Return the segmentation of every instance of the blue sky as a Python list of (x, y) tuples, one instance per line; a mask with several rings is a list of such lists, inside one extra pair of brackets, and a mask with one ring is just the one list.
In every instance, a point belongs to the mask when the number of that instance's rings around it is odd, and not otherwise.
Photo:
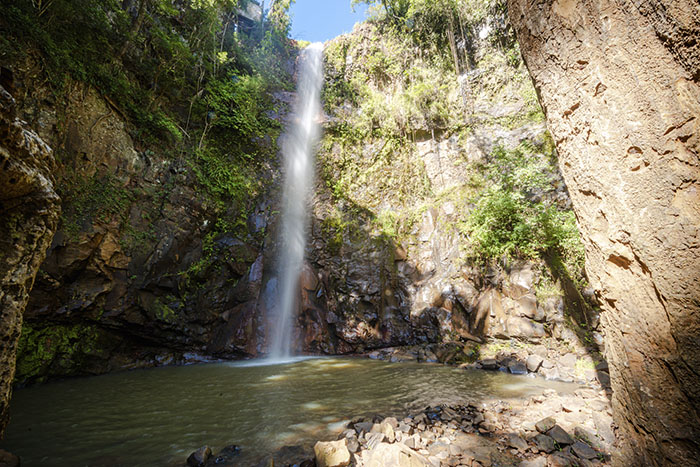
[(352, 30), (354, 24), (365, 19), (366, 5), (356, 5), (356, 13), (353, 13), (350, 4), (351, 0), (296, 0), (291, 7), (292, 23), (291, 38), (299, 40), (306, 40), (312, 42), (324, 42), (339, 35)]

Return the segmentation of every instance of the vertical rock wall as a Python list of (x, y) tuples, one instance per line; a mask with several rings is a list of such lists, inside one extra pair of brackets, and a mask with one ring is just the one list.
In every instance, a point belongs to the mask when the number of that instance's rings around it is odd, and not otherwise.
[(54, 190), (52, 178), (53, 156), (50, 148), (35, 134), (26, 128), (23, 123), (15, 118), (15, 103), (11, 95), (0, 85), (0, 438), (9, 419), (8, 406), (15, 369), (15, 358), (22, 325), (22, 315), (37, 272), (57, 226), (59, 210), (59, 199)]
[(620, 465), (698, 465), (700, 452), (700, 174), (700, 4), (695, 0), (660, 1), (614, 0), (509, 0), (510, 16), (560, 154), (560, 164), (574, 204), (585, 242), (588, 274), (603, 302), (607, 340), (606, 345), (614, 392), (613, 403), (623, 445), (616, 462)]

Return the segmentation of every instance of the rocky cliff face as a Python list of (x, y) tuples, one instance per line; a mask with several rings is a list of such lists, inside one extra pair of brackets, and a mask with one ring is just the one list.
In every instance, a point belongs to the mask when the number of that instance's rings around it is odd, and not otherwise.
[[(546, 163), (547, 137), (535, 95), (522, 64), (508, 62), (507, 53), (485, 40), (475, 45), (474, 69), (458, 75), (430, 62), (406, 37), (381, 30), (381, 25), (368, 23), (328, 43), (326, 49), (326, 132), (319, 154), (318, 182), (313, 208), (313, 222), (298, 325), (305, 350), (341, 353), (358, 352), (386, 347), (432, 344), (433, 358), (465, 361), (500, 355), (499, 362), (518, 353), (523, 362), (535, 347), (554, 363), (540, 370), (549, 377), (572, 377), (575, 368), (559, 366), (559, 346), (576, 349), (591, 371), (600, 356), (587, 356), (585, 349), (602, 340), (594, 316), (572, 315), (573, 305), (556, 283), (548, 266), (542, 261), (514, 261), (485, 268), (467, 254), (473, 244), (464, 226), (483, 190), (491, 184), (483, 175), (497, 149), (533, 148), (532, 159), (547, 178), (547, 189), (531, 196), (548, 199), (566, 209), (569, 201), (565, 186), (555, 167)], [(392, 64), (408, 60), (412, 56), (411, 80), (402, 72), (391, 74)], [(433, 108), (412, 108), (412, 99), (435, 103)], [(394, 357), (431, 359), (420, 351)], [(387, 69), (373, 73), (371, 64), (384, 61)], [(437, 87), (441, 95), (426, 96)], [(439, 114), (441, 105), (451, 115)], [(591, 306), (580, 302), (580, 306), (592, 312)], [(545, 290), (548, 279), (552, 289)]]
[[(89, 86), (72, 81), (63, 99), (57, 101), (33, 75), (16, 72), (17, 89), (34, 91), (21, 99), (18, 111), (55, 147), (58, 158), (55, 173), (63, 200), (63, 211), (56, 236), (51, 243), (29, 299), (17, 367), (17, 380), (21, 383), (45, 380), (49, 377), (97, 374), (118, 369), (198, 361), (215, 356), (237, 358), (258, 353), (257, 335), (261, 332), (265, 315), (240, 318), (237, 306), (257, 295), (263, 271), (262, 248), (274, 198), (275, 184), (258, 197), (251, 196), (250, 206), (228, 206), (224, 212), (205, 195), (188, 161), (139, 146), (132, 137), (132, 128), (118, 110)], [(229, 317), (245, 330), (241, 346), (217, 347), (216, 336), (226, 328)], [(237, 228), (222, 229), (215, 225), (220, 217), (237, 218), (243, 210), (250, 214)], [(261, 179), (272, 178), (275, 161), (256, 175)], [(273, 262), (265, 261), (267, 271)]]
[(536, 86), (560, 154), (560, 166), (569, 188), (585, 241), (588, 274), (603, 303), (607, 353), (611, 371), (615, 417), (624, 444), (617, 460), (619, 465), (696, 465), (700, 456), (700, 379), (697, 372), (700, 367), (700, 252), (699, 247), (700, 196), (700, 6), (694, 1), (538, 1), (510, 0), (510, 13), (526, 62)]
[(38, 270), (45, 257), (47, 248), (56, 229), (60, 208), (60, 200), (54, 189), (53, 171), (55, 166), (51, 148), (23, 122), (17, 118), (14, 98), (0, 84), (0, 439), (9, 418), (8, 407), (15, 370), (15, 358), (23, 319), (22, 315)]

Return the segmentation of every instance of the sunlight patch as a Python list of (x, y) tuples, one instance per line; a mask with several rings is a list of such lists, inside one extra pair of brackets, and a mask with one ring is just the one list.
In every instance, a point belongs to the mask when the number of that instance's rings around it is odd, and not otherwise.
[(324, 406), (317, 402), (308, 402), (302, 405), (302, 407), (303, 407), (310, 410), (315, 410), (322, 409)]

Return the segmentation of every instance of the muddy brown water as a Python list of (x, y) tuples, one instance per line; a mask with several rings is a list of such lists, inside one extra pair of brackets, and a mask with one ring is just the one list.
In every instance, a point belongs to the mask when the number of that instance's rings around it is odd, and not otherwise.
[(496, 398), (526, 397), (550, 388), (564, 393), (573, 392), (577, 385), (503, 373), (461, 369), (434, 364), (392, 363), (356, 358), (313, 358), (272, 365), (255, 362), (221, 363), (131, 371), (95, 377), (67, 380), (14, 391), (12, 403), (12, 419), (0, 448), (20, 455), (23, 466), (139, 466), (182, 465), (190, 453), (206, 443), (216, 452), (226, 445), (235, 444), (241, 446), (241, 464), (286, 445), (302, 444), (333, 437), (350, 417), (361, 415), (401, 416), (440, 403), (458, 404)]

